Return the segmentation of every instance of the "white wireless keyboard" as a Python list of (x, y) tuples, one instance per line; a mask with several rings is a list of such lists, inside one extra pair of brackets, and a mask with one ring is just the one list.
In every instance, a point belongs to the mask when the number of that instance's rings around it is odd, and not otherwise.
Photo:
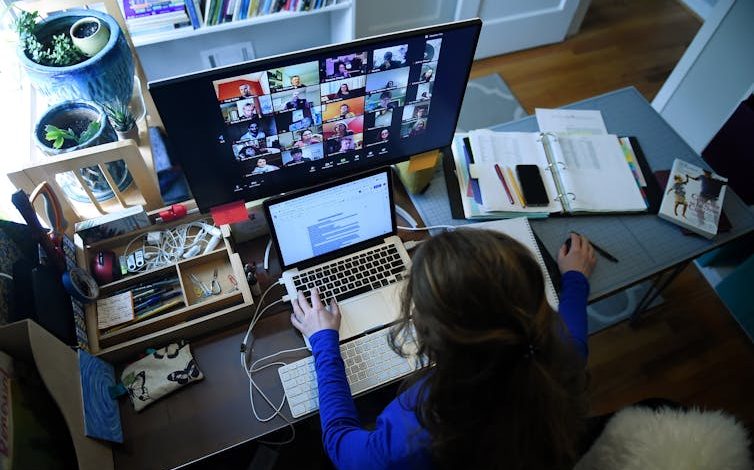
[[(353, 396), (401, 377), (415, 370), (417, 361), (412, 358), (404, 358), (395, 353), (389, 346), (387, 336), (389, 329), (385, 328), (340, 345), (341, 355), (344, 361), (347, 379)], [(319, 409), (317, 381), (313, 355), (305, 358), (282, 367), (278, 370), (293, 417), (299, 417)]]

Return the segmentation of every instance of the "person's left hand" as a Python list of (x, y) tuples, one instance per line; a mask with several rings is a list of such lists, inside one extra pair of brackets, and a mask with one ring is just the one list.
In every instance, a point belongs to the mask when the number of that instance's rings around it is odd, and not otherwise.
[(294, 327), (301, 332), (304, 336), (309, 337), (319, 331), (327, 329), (339, 330), (341, 319), (340, 311), (334, 299), (330, 303), (329, 309), (321, 302), (317, 288), (312, 288), (310, 292), (311, 298), (311, 305), (306, 299), (301, 291), (298, 292), (298, 297), (292, 301), (293, 309), (291, 316), (291, 321)]

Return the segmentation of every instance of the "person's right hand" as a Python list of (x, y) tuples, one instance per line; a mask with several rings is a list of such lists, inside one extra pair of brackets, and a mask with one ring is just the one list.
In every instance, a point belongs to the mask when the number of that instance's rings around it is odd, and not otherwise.
[(298, 291), (297, 299), (292, 299), (293, 312), (291, 315), (291, 321), (294, 327), (300, 331), (304, 336), (309, 337), (320, 330), (331, 329), (338, 331), (340, 326), (341, 316), (337, 303), (332, 299), (329, 309), (321, 302), (318, 289), (314, 288), (310, 290), (311, 305), (306, 299), (302, 291)]
[(570, 251), (564, 243), (560, 249), (558, 255), (558, 265), (561, 273), (565, 273), (569, 271), (578, 271), (588, 278), (591, 274), (596, 263), (596, 257), (594, 249), (586, 237), (571, 233), (571, 244)]

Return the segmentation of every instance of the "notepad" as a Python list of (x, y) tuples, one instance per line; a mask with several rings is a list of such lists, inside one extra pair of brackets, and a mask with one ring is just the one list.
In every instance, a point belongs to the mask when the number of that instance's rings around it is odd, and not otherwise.
[(102, 330), (134, 320), (133, 298), (130, 291), (102, 299), (97, 301), (97, 316), (98, 328)]
[[(613, 135), (589, 135), (569, 136), (538, 132), (496, 132), (488, 130), (476, 130), (468, 132), (475, 163), (468, 168), (472, 178), (477, 177), (482, 199), (481, 205), (485, 211), (529, 213), (539, 212), (573, 214), (580, 213), (647, 212), (648, 205), (617, 136)], [(526, 207), (518, 199), (511, 203), (495, 169), (496, 165), (515, 171), (516, 165), (531, 164), (538, 166), (550, 201), (546, 206)], [(512, 178), (511, 172), (507, 172), (506, 177)]]
[(541, 268), (545, 283), (545, 292), (548, 303), (557, 311), (559, 303), (558, 294), (553, 283), (531, 227), (527, 218), (523, 217), (517, 218), (476, 223), (462, 226), (456, 230), (475, 229), (486, 229), (506, 234), (528, 248)]

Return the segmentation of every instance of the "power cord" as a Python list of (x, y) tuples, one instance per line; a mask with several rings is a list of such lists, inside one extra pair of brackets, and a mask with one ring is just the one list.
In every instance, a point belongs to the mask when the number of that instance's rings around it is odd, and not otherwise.
[[(291, 436), (286, 440), (279, 442), (259, 442), (271, 445), (285, 445), (295, 440), (296, 432), (293, 424), (281, 411), (287, 399), (284, 393), (279, 405), (275, 405), (271, 399), (266, 395), (253, 379), (253, 374), (269, 367), (287, 365), (281, 361), (272, 362), (258, 367), (259, 363), (284, 354), (307, 350), (307, 347), (302, 347), (280, 351), (256, 360), (249, 365), (253, 350), (252, 346), (253, 342), (252, 330), (258, 321), (269, 308), (283, 302), (282, 298), (262, 308), (264, 299), (273, 288), (282, 283), (278, 282), (269, 286), (262, 295), (256, 310), (253, 316), (241, 345), (241, 364), (249, 380), (249, 395), (252, 411), (256, 419), (261, 422), (267, 422), (279, 416), (287, 423), (291, 430)], [(254, 396), (255, 389), (273, 411), (269, 416), (260, 417), (255, 405)]]
[(444, 229), (450, 231), (454, 230), (458, 227), (451, 225), (435, 225), (433, 226), (417, 227), (413, 227), (397, 226), (397, 229), (409, 231), (427, 231), (435, 229)]
[[(147, 232), (134, 237), (127, 245), (124, 251), (124, 257), (127, 259), (139, 252), (143, 253), (143, 263), (128, 263), (128, 271), (133, 273), (152, 270), (204, 253), (208, 253), (218, 245), (221, 239), (221, 232), (219, 228), (211, 225), (208, 219), (180, 225), (168, 230)], [(130, 249), (135, 245), (139, 247), (134, 250)], [(191, 234), (191, 229), (196, 229), (195, 233)]]

